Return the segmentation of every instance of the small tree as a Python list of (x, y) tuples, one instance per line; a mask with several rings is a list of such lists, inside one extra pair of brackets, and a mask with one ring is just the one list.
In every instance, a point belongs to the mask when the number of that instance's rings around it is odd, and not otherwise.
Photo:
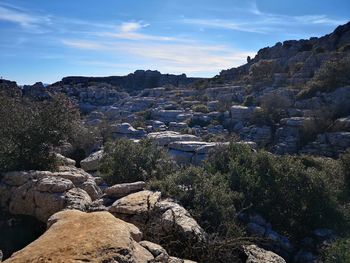
[(164, 150), (158, 148), (148, 140), (143, 140), (138, 143), (125, 139), (121, 139), (114, 142), (109, 142), (105, 144), (104, 151), (104, 156), (101, 163), (100, 173), (104, 177), (106, 181), (112, 184), (138, 181), (139, 180), (146, 180), (154, 177), (158, 178), (163, 176), (163, 175), (171, 172), (173, 168), (173, 164), (167, 155)]
[(67, 98), (62, 95), (53, 96), (51, 100), (39, 102), (17, 97), (11, 98), (4, 95), (0, 95), (0, 172), (13, 170), (34, 169), (48, 169), (53, 168), (55, 161), (54, 157), (51, 153), (52, 148), (60, 145), (63, 141), (68, 140), (73, 137), (75, 128), (79, 121), (79, 112), (73, 103)]

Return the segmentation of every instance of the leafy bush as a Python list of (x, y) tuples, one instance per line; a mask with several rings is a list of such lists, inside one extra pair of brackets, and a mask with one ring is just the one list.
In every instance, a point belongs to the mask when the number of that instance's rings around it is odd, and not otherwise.
[(321, 262), (328, 263), (341, 263), (350, 262), (350, 240), (349, 238), (347, 239), (342, 239), (335, 242), (323, 251), (323, 261)]
[(194, 105), (192, 108), (192, 110), (196, 112), (207, 113), (209, 112), (209, 110), (207, 106), (203, 104), (197, 104), (199, 105)]
[(261, 100), (260, 105), (262, 109), (260, 110), (256, 110), (252, 115), (250, 119), (250, 123), (260, 125), (267, 125), (272, 126), (280, 121), (282, 118), (287, 117), (286, 112), (289, 103), (286, 98), (277, 94), (271, 94), (264, 96)]
[(249, 74), (251, 81), (256, 82), (254, 81), (259, 81), (272, 82), (273, 80), (274, 73), (279, 73), (283, 72), (283, 71), (280, 65), (274, 60), (261, 60), (255, 63), (250, 67)]
[(79, 114), (77, 109), (71, 102), (71, 101), (62, 95), (56, 95), (51, 100), (40, 102), (18, 97), (10, 98), (0, 94), (0, 172), (15, 170), (42, 169), (50, 169), (55, 165), (55, 161), (54, 157), (51, 153), (52, 148), (60, 145), (62, 141), (68, 140), (73, 137), (75, 128), (79, 123)]
[[(265, 218), (271, 222), (273, 226), (281, 232), (294, 238), (300, 237), (318, 227), (341, 227), (343, 223), (340, 211), (340, 204), (335, 195), (336, 190), (331, 189), (341, 188), (340, 183), (336, 184), (330, 180), (326, 180), (329, 176), (329, 171), (327, 170), (317, 162), (311, 162), (303, 157), (289, 156), (278, 157), (263, 151), (254, 154), (249, 147), (232, 144), (225, 150), (220, 150), (212, 155), (207, 164), (208, 170), (212, 173), (219, 172), (227, 174), (231, 191), (238, 192), (243, 196), (240, 202), (236, 203), (236, 209), (242, 209), (245, 207), (251, 207), (256, 212), (262, 214)], [(339, 168), (339, 163), (334, 164), (334, 166)]]
[(244, 100), (243, 105), (248, 107), (256, 105), (255, 104), (255, 99), (253, 95), (249, 95), (247, 96), (246, 96)]
[(300, 99), (304, 99), (309, 98), (313, 96), (318, 92), (329, 92), (333, 91), (337, 88), (347, 85), (350, 85), (350, 74), (349, 76), (350, 68), (350, 56), (347, 56), (339, 60), (328, 61), (321, 65), (320, 69), (316, 73), (314, 77), (308, 82), (306, 88), (299, 92), (298, 97)]
[(204, 170), (203, 168), (190, 166), (173, 174), (169, 174), (169, 175), (160, 180), (153, 180), (151, 184), (151, 189), (159, 189), (163, 194), (174, 197), (182, 203), (200, 223), (200, 225), (211, 232), (218, 231), (219, 228), (224, 228), (226, 233), (228, 228), (234, 221), (235, 210), (234, 203), (237, 198), (234, 192), (230, 191), (227, 177), (220, 174), (221, 173), (211, 174)]
[(164, 150), (160, 149), (154, 145), (148, 140), (142, 140), (138, 143), (126, 139), (122, 139), (114, 142), (107, 142), (104, 148), (104, 154), (100, 168), (100, 172), (107, 182), (111, 184), (130, 182), (134, 182), (140, 180), (147, 180), (153, 177), (159, 178), (168, 173), (171, 173), (173, 168), (173, 164)]

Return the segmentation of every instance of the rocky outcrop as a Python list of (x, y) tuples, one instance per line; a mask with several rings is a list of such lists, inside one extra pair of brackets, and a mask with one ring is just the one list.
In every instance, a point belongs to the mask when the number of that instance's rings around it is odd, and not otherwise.
[(248, 121), (252, 116), (252, 114), (256, 111), (261, 110), (261, 108), (257, 107), (249, 107), (238, 105), (233, 105), (230, 110), (232, 120), (235, 122), (240, 122), (238, 121), (244, 122)]
[(33, 216), (39, 220), (45, 222), (53, 214), (64, 209), (78, 209), (83, 211), (87, 209), (91, 202), (101, 196), (102, 192), (96, 184), (93, 177), (82, 170), (72, 167), (62, 166), (57, 172), (41, 171), (33, 171), (11, 172), (5, 173), (0, 183), (0, 202), (1, 208), (13, 214)]
[(135, 138), (135, 139), (144, 137), (146, 136), (146, 132), (142, 129), (135, 129), (131, 124), (127, 123), (121, 123), (123, 124), (119, 124), (111, 125), (111, 131), (114, 138)]
[(56, 262), (109, 262), (113, 261), (122, 262), (148, 262), (154, 258), (149, 251), (137, 243), (142, 239), (142, 234), (137, 227), (116, 218), (106, 212), (86, 213), (75, 210), (70, 211), (62, 211), (52, 216), (48, 221), (48, 230), (38, 239), (23, 249), (17, 252), (5, 262), (45, 262), (49, 261)]
[(138, 182), (129, 183), (117, 184), (112, 186), (105, 189), (105, 193), (110, 197), (115, 198), (120, 198), (128, 195), (134, 192), (136, 192), (140, 191), (144, 189), (146, 185), (146, 183), (142, 181), (140, 181)]
[(147, 137), (148, 138), (152, 140), (156, 145), (162, 146), (166, 146), (173, 142), (178, 141), (198, 141), (202, 140), (198, 137), (193, 135), (187, 134), (182, 134), (178, 132), (168, 131), (164, 131), (166, 132), (159, 132), (149, 133)]
[(198, 224), (184, 208), (170, 199), (161, 200), (161, 192), (154, 192), (145, 190), (124, 197), (114, 202), (109, 209), (112, 214), (129, 222), (133, 223), (142, 229), (147, 229), (148, 232), (163, 234), (170, 234), (174, 231), (190, 240), (205, 240), (205, 234), (202, 228)]
[(216, 143), (212, 142), (212, 143), (197, 141), (178, 141), (168, 144), (169, 151), (168, 152), (171, 157), (179, 164), (193, 164), (197, 165), (207, 158), (209, 151), (214, 148), (222, 146), (227, 145), (227, 143)]
[(103, 150), (101, 150), (96, 152), (91, 154), (91, 155), (84, 159), (80, 162), (81, 168), (86, 171), (92, 172), (93, 171), (97, 171), (99, 168), (100, 162), (103, 156)]
[(277, 43), (272, 47), (261, 48), (253, 59), (249, 58), (248, 63), (239, 67), (221, 71), (219, 76), (217, 78), (224, 82), (231, 82), (249, 75), (250, 68), (262, 62), (269, 62), (273, 61), (276, 65), (280, 67), (275, 73), (273, 82), (282, 83), (277, 81), (281, 78), (281, 74), (285, 73), (286, 69), (294, 69), (293, 71), (289, 72), (291, 76), (289, 80), (283, 80), (284, 83), (296, 84), (305, 83), (318, 69), (323, 62), (332, 58), (339, 56), (336, 51), (340, 51), (347, 52), (346, 48), (350, 41), (350, 21), (347, 24), (339, 26), (332, 33), (319, 38), (315, 37), (309, 38), (311, 39), (291, 40)]
[(337, 157), (348, 149), (350, 148), (350, 132), (328, 132), (330, 133), (319, 134), (314, 142), (311, 142), (301, 149), (300, 153), (315, 155), (321, 155), (331, 157)]
[(63, 78), (60, 82), (54, 84), (54, 86), (61, 85), (66, 85), (83, 84), (87, 85), (89, 83), (106, 83), (120, 88), (126, 91), (131, 91), (147, 89), (159, 87), (170, 84), (174, 86), (187, 85), (199, 80), (201, 78), (187, 78), (186, 74), (178, 75), (166, 74), (162, 74), (158, 71), (144, 70), (138, 70), (126, 76), (97, 77), (67, 77)]
[(3, 79), (0, 79), (0, 94), (2, 93), (8, 96), (13, 97), (21, 96), (22, 94), (22, 92), (20, 88), (18, 87), (16, 82), (14, 81), (7, 80)]
[(246, 263), (286, 263), (286, 261), (281, 257), (274, 253), (270, 251), (267, 251), (255, 245), (244, 246), (244, 251), (248, 258), (247, 257)]
[(165, 123), (180, 121), (182, 120), (182, 118), (181, 116), (186, 112), (183, 110), (170, 110), (158, 109), (154, 109), (152, 112), (152, 117), (161, 121)]
[(170, 257), (164, 248), (148, 241), (142, 241), (142, 234), (136, 226), (116, 218), (108, 212), (102, 212), (86, 213), (76, 210), (68, 210), (54, 214), (48, 221), (48, 229), (43, 235), (23, 249), (13, 254), (5, 263), (26, 262), (113, 262), (138, 263), (159, 262), (167, 263), (174, 262), (195, 262)]

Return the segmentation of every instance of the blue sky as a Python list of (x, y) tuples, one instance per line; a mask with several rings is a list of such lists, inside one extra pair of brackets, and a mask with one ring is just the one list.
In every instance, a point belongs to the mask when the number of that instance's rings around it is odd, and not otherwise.
[(324, 0), (315, 1), (295, 0), (291, 1), (271, 0), (240, 1), (236, 0), (149, 0), (145, 1), (123, 0), (0, 0), (0, 75), (4, 78), (14, 80), (21, 84), (31, 84), (37, 81), (51, 83), (70, 75), (97, 76), (124, 75), (139, 69), (156, 69), (164, 73), (185, 73), (189, 76), (213, 77), (221, 70), (244, 64), (248, 55), (253, 56), (262, 47), (271, 46), (280, 41), (321, 36), (334, 30), (337, 25), (346, 23), (350, 18), (350, 1)]

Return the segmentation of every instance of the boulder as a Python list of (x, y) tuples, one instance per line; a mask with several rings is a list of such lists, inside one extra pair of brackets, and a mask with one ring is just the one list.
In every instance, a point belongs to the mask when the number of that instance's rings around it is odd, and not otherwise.
[(256, 107), (249, 107), (238, 105), (233, 105), (230, 110), (232, 120), (236, 122), (239, 121), (245, 121), (249, 120), (254, 112), (261, 109), (262, 108)]
[(169, 130), (179, 132), (188, 128), (188, 124), (184, 122), (170, 122), (169, 125)]
[(106, 190), (105, 188), (105, 193), (109, 196), (115, 198), (120, 198), (128, 195), (134, 192), (140, 191), (144, 189), (146, 185), (146, 183), (142, 181), (138, 181), (140, 182), (127, 183), (121, 184), (117, 184), (107, 188)]
[(156, 208), (161, 214), (161, 225), (164, 230), (170, 232), (171, 228), (175, 227), (180, 230), (180, 232), (188, 236), (193, 236), (203, 240), (205, 239), (205, 235), (204, 231), (192, 217), (188, 211), (180, 205), (176, 203), (170, 199), (166, 199), (156, 203)]
[(286, 262), (283, 258), (276, 254), (270, 251), (265, 250), (255, 245), (250, 245), (248, 246), (244, 246), (244, 251), (248, 258), (247, 257), (246, 263), (286, 263)]
[(142, 241), (138, 243), (150, 252), (154, 257), (157, 263), (158, 262), (168, 262), (169, 260), (169, 256), (166, 250), (161, 246), (157, 244), (153, 243), (149, 241)]
[(114, 217), (109, 212), (102, 212), (86, 213), (75, 210), (68, 210), (54, 214), (48, 221), (48, 229), (43, 235), (23, 249), (15, 253), (8, 259), (4, 262), (10, 263), (15, 262), (118, 262), (133, 263), (150, 262), (155, 258), (150, 252), (137, 242), (141, 241), (142, 234), (137, 227)]
[(74, 167), (60, 167), (58, 172), (40, 171), (31, 171), (13, 172), (5, 173), (0, 183), (0, 206), (4, 211), (8, 211), (12, 214), (25, 215), (33, 216), (44, 223), (53, 214), (64, 209), (78, 209), (84, 211), (88, 208), (92, 201), (100, 197), (102, 193), (91, 176), (82, 170)]
[(160, 192), (154, 192), (146, 190), (138, 192), (126, 196), (116, 201), (112, 205), (109, 210), (111, 213), (118, 214), (135, 215), (147, 213), (153, 209), (155, 204), (160, 200), (161, 194)]
[(101, 159), (102, 159), (103, 155), (103, 149), (92, 154), (80, 162), (81, 168), (86, 171), (97, 171), (99, 167)]
[(208, 147), (215, 146), (216, 144), (217, 143), (212, 143), (197, 141), (177, 141), (169, 144), (168, 147), (170, 149), (187, 152), (196, 152), (197, 149), (205, 146)]
[(348, 116), (346, 117), (337, 119), (334, 123), (333, 127), (332, 128), (333, 131), (345, 131), (350, 132), (350, 116)]
[(174, 230), (179, 234), (191, 240), (204, 240), (206, 236), (205, 232), (184, 208), (170, 199), (161, 200), (161, 193), (146, 190), (131, 194), (115, 201), (109, 209), (109, 212), (120, 218), (137, 225), (139, 228), (144, 229), (153, 234), (157, 233), (162, 234), (172, 234)]
[(185, 113), (183, 110), (170, 110), (156, 109), (152, 111), (152, 117), (165, 123), (174, 122), (178, 120), (178, 115)]
[(149, 133), (148, 136), (149, 139), (153, 140), (156, 145), (162, 146), (166, 146), (170, 144), (171, 142), (180, 141), (200, 141), (200, 138), (196, 136), (188, 134), (183, 134), (176, 132), (170, 131), (166, 131), (164, 132), (159, 132)]
[(70, 166), (75, 166), (76, 162), (75, 160), (71, 159), (66, 157), (61, 154), (57, 153), (55, 153), (56, 158), (61, 165)]
[(119, 124), (111, 125), (111, 129), (112, 133), (115, 138), (141, 138), (146, 136), (146, 134), (144, 130), (142, 129), (135, 129), (131, 124), (127, 123), (121, 123), (123, 124)]

